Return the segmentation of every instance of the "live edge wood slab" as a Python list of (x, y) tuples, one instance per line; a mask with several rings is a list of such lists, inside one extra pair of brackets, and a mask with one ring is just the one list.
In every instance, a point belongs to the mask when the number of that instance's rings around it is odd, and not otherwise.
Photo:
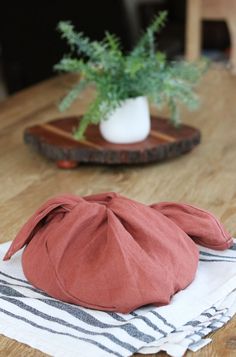
[(80, 141), (76, 140), (72, 135), (74, 128), (78, 126), (80, 117), (66, 117), (68, 118), (57, 119), (41, 124), (32, 126), (25, 129), (24, 134), (24, 141), (41, 154), (46, 157), (56, 162), (58, 167), (66, 169), (75, 167), (80, 163), (118, 164), (142, 164), (161, 161), (181, 155), (190, 151), (200, 142), (200, 131), (190, 126), (182, 125), (178, 128), (173, 127), (167, 119), (152, 117), (151, 122), (151, 132), (147, 139), (141, 142), (133, 144), (113, 144), (106, 141), (100, 135), (98, 126), (90, 125), (86, 133), (86, 140)]

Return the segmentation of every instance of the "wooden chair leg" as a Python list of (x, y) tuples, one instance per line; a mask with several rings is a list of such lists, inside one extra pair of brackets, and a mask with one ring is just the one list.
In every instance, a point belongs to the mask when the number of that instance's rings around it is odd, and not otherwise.
[(186, 36), (186, 51), (185, 49), (186, 56), (186, 60), (191, 61), (197, 60), (200, 56), (201, 52), (201, 11), (202, 3), (201, 5), (202, 0), (188, 0), (187, 3), (187, 13)]
[(231, 19), (227, 21), (230, 35), (231, 46), (230, 61), (232, 67), (232, 71), (235, 75), (236, 73), (236, 26), (235, 19)]

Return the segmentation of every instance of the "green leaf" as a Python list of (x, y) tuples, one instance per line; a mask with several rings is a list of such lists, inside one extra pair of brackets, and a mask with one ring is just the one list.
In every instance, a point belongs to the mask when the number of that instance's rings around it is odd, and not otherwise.
[(60, 103), (59, 105), (59, 109), (60, 111), (64, 111), (70, 107), (73, 102), (77, 99), (80, 93), (84, 90), (87, 85), (87, 81), (85, 80), (80, 80), (80, 82), (73, 87), (69, 92), (63, 99)]

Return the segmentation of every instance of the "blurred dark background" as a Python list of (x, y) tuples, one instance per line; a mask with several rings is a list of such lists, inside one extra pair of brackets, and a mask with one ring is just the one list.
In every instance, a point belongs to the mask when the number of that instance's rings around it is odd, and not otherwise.
[[(71, 20), (78, 31), (82, 31), (93, 39), (102, 39), (105, 29), (120, 36), (124, 51), (130, 50), (143, 29), (148, 25), (155, 14), (162, 10), (167, 10), (169, 15), (167, 24), (158, 37), (159, 49), (165, 51), (170, 59), (183, 55), (185, 38), (185, 16), (186, 0), (116, 0), (82, 1), (75, 0), (59, 1), (23, 1), (7, 1), (0, 13), (0, 58), (2, 69), (2, 73), (7, 93), (10, 94), (50, 77), (54, 75), (53, 66), (68, 49), (56, 30), (57, 23), (61, 20)], [(203, 48), (226, 50), (229, 46), (229, 36), (226, 25), (222, 22), (204, 22), (203, 29)]]

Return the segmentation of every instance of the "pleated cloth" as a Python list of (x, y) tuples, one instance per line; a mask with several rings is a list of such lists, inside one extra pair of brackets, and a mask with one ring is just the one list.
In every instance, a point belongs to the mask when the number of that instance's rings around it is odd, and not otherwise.
[(25, 246), (22, 258), (23, 271), (29, 282), (56, 299), (94, 309), (128, 313), (143, 305), (153, 304), (157, 306), (162, 306), (168, 304), (173, 294), (187, 287), (194, 279), (198, 264), (199, 254), (196, 243), (209, 248), (223, 250), (229, 248), (233, 243), (231, 236), (217, 219), (210, 213), (190, 205), (166, 202), (148, 206), (112, 192), (83, 197), (71, 195), (62, 195), (51, 199), (41, 206), (22, 228), (11, 245), (3, 260), (11, 259), (12, 255)]

